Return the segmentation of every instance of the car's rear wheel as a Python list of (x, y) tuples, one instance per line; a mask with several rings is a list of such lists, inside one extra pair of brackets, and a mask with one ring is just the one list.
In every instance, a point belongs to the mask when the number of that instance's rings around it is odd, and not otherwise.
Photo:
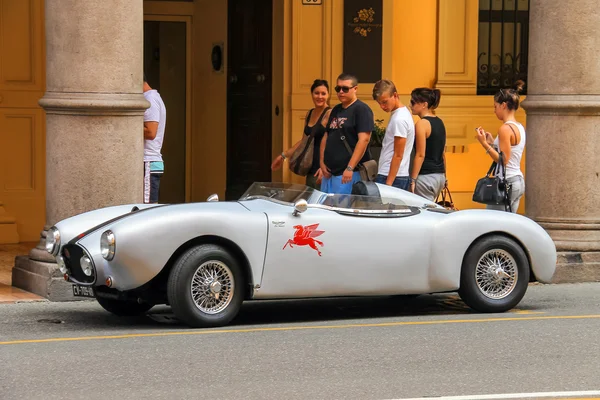
[(140, 303), (132, 301), (128, 301), (105, 298), (101, 297), (97, 297), (96, 299), (99, 304), (107, 311), (119, 316), (135, 316), (140, 315), (150, 310), (153, 306), (152, 304), (144, 303)]
[(459, 294), (463, 301), (470, 307), (477, 311), (484, 312), (505, 312), (515, 307), (524, 296), (528, 286), (530, 269), (527, 256), (521, 246), (513, 240), (505, 236), (499, 235), (491, 235), (483, 238), (471, 246), (464, 259), (462, 267)]
[(184, 253), (177, 261), (170, 273), (167, 290), (168, 299), (173, 311), (177, 317), (187, 324), (193, 327), (213, 327), (226, 325), (235, 317), (240, 310), (244, 295), (244, 279), (242, 271), (235, 257), (223, 247), (211, 244), (206, 244), (193, 247)]

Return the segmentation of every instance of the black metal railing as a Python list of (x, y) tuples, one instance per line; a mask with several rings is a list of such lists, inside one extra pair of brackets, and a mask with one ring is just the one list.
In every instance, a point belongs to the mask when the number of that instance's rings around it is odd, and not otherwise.
[[(512, 87), (517, 80), (527, 81), (529, 26), (529, 0), (480, 0), (479, 5), (478, 73), (477, 78), (477, 94), (484, 95), (494, 94), (501, 88)], [(526, 94), (526, 85), (522, 94)]]

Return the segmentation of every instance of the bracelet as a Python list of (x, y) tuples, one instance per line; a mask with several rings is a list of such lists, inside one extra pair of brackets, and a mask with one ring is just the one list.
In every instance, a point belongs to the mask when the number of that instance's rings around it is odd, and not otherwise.
[(492, 148), (492, 146), (488, 146), (488, 148), (485, 154), (488, 154)]
[(287, 156), (286, 158), (284, 151), (283, 153), (282, 151), (281, 156), (283, 159), (284, 160), (287, 158)]

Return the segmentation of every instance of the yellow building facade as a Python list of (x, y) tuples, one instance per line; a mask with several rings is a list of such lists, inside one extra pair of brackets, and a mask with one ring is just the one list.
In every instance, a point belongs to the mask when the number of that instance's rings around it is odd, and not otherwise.
[[(310, 87), (315, 78), (327, 79), (333, 88), (337, 75), (344, 71), (344, 34), (350, 11), (344, 0), (196, 0), (192, 1), (143, 1), (144, 68), (151, 85), (160, 91), (167, 106), (167, 127), (164, 149), (166, 170), (161, 187), (161, 202), (201, 201), (214, 192), (225, 198), (234, 198), (251, 179), (304, 182), (285, 168), (271, 173), (269, 166), (274, 157), (301, 137), (306, 113), (312, 106)], [(486, 6), (477, 0), (381, 0), (381, 23), (373, 26), (372, 31), (381, 30), (381, 77), (395, 81), (404, 104), (408, 104), (411, 89), (424, 86), (441, 88), (442, 96), (437, 113), (446, 123), (448, 180), (455, 203), (459, 209), (484, 207), (470, 200), (476, 181), (485, 174), (491, 161), (476, 141), (474, 130), (478, 125), (495, 134), (500, 125), (493, 112), (493, 96), (478, 94), (478, 61), (482, 37), (480, 15)], [(44, 226), (57, 221), (47, 221), (47, 186), (53, 185), (53, 177), (47, 175), (46, 130), (46, 111), (39, 103), (45, 93), (47, 78), (47, 36), (46, 3), (42, 0), (0, 0), (0, 146), (2, 165), (0, 172), (0, 243), (38, 241)], [(359, 98), (370, 106), (378, 119), (388, 120), (389, 116), (371, 98), (373, 82), (363, 81), (359, 75)], [(520, 108), (516, 118), (525, 125), (525, 112)], [(504, 0), (505, 7), (528, 0)], [(74, 208), (80, 212), (90, 208), (83, 202)], [(110, 204), (110, 191), (116, 188), (107, 188), (106, 206)], [(354, 0), (357, 13), (362, 9), (361, 1)], [(94, 67), (90, 65), (70, 65), (73, 69)], [(331, 97), (331, 106), (337, 103), (334, 91)], [(92, 139), (82, 145), (95, 147)], [(523, 200), (518, 211), (524, 213)], [(103, 167), (89, 164), (90, 169)], [(371, 1), (364, 0), (367, 9)]]

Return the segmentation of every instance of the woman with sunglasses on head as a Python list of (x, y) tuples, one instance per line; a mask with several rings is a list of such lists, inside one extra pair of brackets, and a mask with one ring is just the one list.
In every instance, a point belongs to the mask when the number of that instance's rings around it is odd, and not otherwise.
[(435, 201), (446, 184), (445, 150), (446, 142), (446, 130), (443, 121), (435, 115), (434, 111), (439, 105), (441, 94), (439, 89), (417, 88), (412, 91), (410, 102), (412, 113), (419, 116), (420, 120), (415, 124), (415, 154), (410, 179), (410, 191), (431, 201)]
[[(325, 128), (331, 111), (328, 105), (329, 93), (329, 86), (327, 80), (317, 79), (313, 83), (311, 87), (312, 100), (315, 107), (309, 110), (305, 118), (304, 134), (310, 136), (315, 128), (313, 141), (314, 147), (312, 165), (306, 177), (306, 185), (319, 190), (323, 174), (320, 167), (320, 148), (321, 142), (325, 133)], [(297, 143), (288, 150), (284, 151), (273, 160), (271, 167), (272, 170), (278, 170), (282, 165), (284, 160), (293, 155), (297, 148), (302, 142), (301, 138)]]
[[(494, 162), (499, 162), (499, 153), (502, 151), (505, 177), (510, 186), (509, 197), (510, 211), (516, 214), (521, 198), (525, 191), (525, 184), (523, 174), (520, 168), (521, 159), (524, 151), (526, 140), (526, 133), (523, 125), (516, 120), (515, 113), (519, 109), (520, 98), (519, 94), (524, 86), (524, 81), (518, 80), (513, 88), (501, 89), (494, 97), (494, 111), (497, 118), (503, 122), (495, 139), (481, 127), (476, 128), (477, 132), (476, 138)], [(506, 210), (505, 205), (487, 205), (486, 209)], [(498, 166), (494, 174), (499, 172)]]

